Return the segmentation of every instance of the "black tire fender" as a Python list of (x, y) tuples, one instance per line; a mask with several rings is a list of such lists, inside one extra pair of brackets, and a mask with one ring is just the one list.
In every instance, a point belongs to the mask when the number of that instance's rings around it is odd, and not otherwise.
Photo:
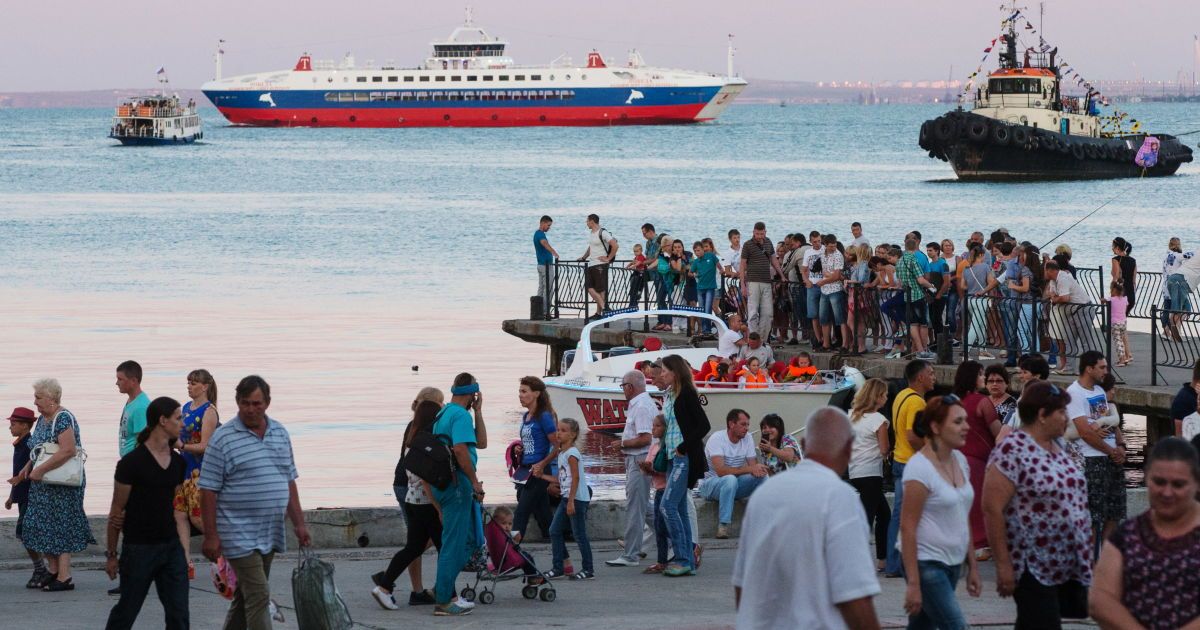
[(998, 123), (993, 126), (991, 133), (991, 139), (992, 143), (998, 146), (1006, 146), (1010, 143), (1012, 136), (1012, 132), (1008, 125), (1002, 123)]
[(970, 140), (979, 143), (985, 142), (988, 136), (989, 129), (986, 121), (980, 120), (972, 120), (967, 126), (967, 135)]

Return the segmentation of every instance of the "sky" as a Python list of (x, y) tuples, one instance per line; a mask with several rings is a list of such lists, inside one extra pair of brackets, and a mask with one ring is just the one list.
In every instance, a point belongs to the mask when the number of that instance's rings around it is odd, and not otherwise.
[[(737, 73), (750, 78), (811, 81), (937, 80), (946, 78), (953, 64), (955, 78), (962, 79), (975, 68), (1003, 18), (999, 0), (593, 0), (520, 0), (504, 2), (473, 0), (475, 23), (510, 42), (509, 53), (521, 64), (546, 63), (565, 53), (580, 65), (594, 47), (615, 63), (624, 63), (628, 49), (637, 47), (648, 64), (724, 73), (727, 35), (735, 35)], [(224, 0), (124, 3), (71, 0), (13, 1), (0, 8), (0, 91), (42, 91), (145, 87), (153, 84), (156, 68), (165, 67), (173, 86), (193, 89), (212, 77), (216, 40), (225, 39), (225, 75), (291, 68), (302, 51), (311, 52), (315, 59), (337, 59), (352, 51), (358, 62), (394, 60), (400, 68), (422, 64), (431, 40), (443, 38), (463, 20), (466, 3), (368, 0)], [(1045, 34), (1088, 80), (1129, 79), (1174, 80), (1179, 72), (1193, 72), (1193, 36), (1200, 31), (1200, 0), (1047, 0)], [(1030, 14), (1037, 15), (1037, 2), (1023, 2)]]

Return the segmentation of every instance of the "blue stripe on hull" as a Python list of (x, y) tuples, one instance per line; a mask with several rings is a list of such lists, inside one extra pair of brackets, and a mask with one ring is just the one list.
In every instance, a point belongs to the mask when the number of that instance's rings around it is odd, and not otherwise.
[(126, 137), (112, 136), (111, 134), (109, 137), (120, 141), (123, 145), (132, 146), (160, 146), (169, 145), (176, 146), (193, 143), (197, 140), (196, 136), (181, 137), (177, 139), (173, 138)]
[[(582, 88), (569, 90), (537, 88), (539, 92), (553, 91), (574, 93), (568, 97), (550, 96), (543, 98), (530, 98), (515, 93), (532, 90), (499, 89), (453, 84), (445, 87), (427, 88), (406, 87), (402, 84), (383, 84), (370, 87), (330, 86), (328, 90), (255, 90), (235, 91), (205, 90), (205, 94), (216, 107), (270, 109), (274, 107), (286, 109), (388, 109), (465, 108), (546, 107), (663, 106), (707, 103), (713, 99), (723, 86), (692, 87)], [(436, 93), (460, 95), (464, 92), (471, 92), (477, 100), (451, 100), (433, 97)], [(341, 95), (346, 93), (360, 95), (364, 100), (327, 100), (327, 93)], [(405, 92), (432, 97), (419, 100), (399, 100)], [(494, 100), (495, 92), (502, 92), (512, 96), (503, 100)], [(480, 93), (489, 93), (494, 99), (478, 100)]]

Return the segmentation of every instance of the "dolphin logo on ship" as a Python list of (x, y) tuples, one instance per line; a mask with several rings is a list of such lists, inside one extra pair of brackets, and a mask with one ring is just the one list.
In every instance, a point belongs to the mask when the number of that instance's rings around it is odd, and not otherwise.
[(629, 96), (625, 102), (626, 105), (632, 104), (633, 100), (644, 99), (644, 94), (636, 89), (632, 89)]
[(263, 94), (259, 96), (259, 102), (269, 103), (271, 107), (278, 107), (274, 101), (270, 92)]

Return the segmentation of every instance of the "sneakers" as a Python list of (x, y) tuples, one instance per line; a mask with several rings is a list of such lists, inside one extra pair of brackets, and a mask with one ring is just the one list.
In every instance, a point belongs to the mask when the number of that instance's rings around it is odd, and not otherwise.
[(552, 580), (562, 578), (568, 575), (567, 573), (561, 570), (556, 569), (552, 569), (545, 574), (546, 579)]
[(456, 601), (448, 604), (441, 604), (435, 605), (434, 612), (434, 616), (463, 616), (471, 613), (473, 609), (460, 607)]
[(434, 593), (427, 589), (419, 592), (414, 591), (410, 593), (408, 604), (409, 606), (428, 605), (436, 604), (436, 599)]
[(467, 600), (460, 596), (452, 603), (460, 608), (469, 610), (475, 608), (476, 606), (475, 602)]
[(639, 565), (638, 560), (630, 560), (622, 556), (615, 559), (605, 561), (606, 566), (621, 567), (635, 567)]
[[(110, 596), (115, 596), (119, 597), (121, 594), (121, 588), (118, 583), (118, 586), (108, 590), (107, 593)], [(48, 587), (49, 583), (42, 588), (45, 589)]]
[(801, 343), (800, 342), (797, 338), (793, 337), (786, 342), (786, 345), (793, 346), (798, 345)]
[(923, 360), (934, 360), (938, 357), (936, 354), (928, 350), (916, 353), (915, 358)]
[(372, 589), (371, 594), (377, 603), (385, 610), (398, 610), (399, 608), (395, 601), (394, 595), (388, 592), (378, 585)]
[(596, 578), (593, 571), (584, 570), (579, 572), (574, 573), (570, 578), (572, 580), (591, 580)]
[(729, 534), (729, 530), (727, 525), (721, 524), (718, 527), (717, 532), (714, 538), (721, 539), (728, 539), (730, 535)]

